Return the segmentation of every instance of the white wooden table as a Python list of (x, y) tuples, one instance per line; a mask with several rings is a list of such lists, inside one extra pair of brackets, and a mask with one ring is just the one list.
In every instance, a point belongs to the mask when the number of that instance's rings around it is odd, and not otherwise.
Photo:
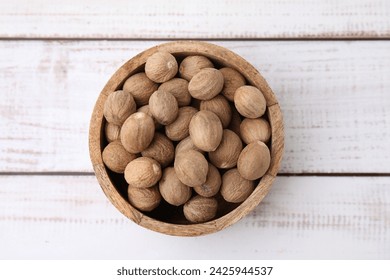
[[(156, 0), (130, 1), (77, 0), (61, 1), (1, 0), (0, 6), (0, 259), (223, 259), (345, 259), (390, 259), (390, 0), (327, 1), (301, 0), (272, 1), (268, 0), (160, 1)], [(142, 50), (165, 41), (176, 39), (195, 39), (206, 40), (227, 47), (245, 58), (258, 68), (274, 90), (283, 110), (285, 125), (285, 153), (280, 173), (269, 195), (253, 212), (234, 225), (219, 233), (195, 238), (181, 238), (162, 235), (142, 228), (125, 218), (108, 202), (93, 174), (88, 151), (88, 129), (90, 116), (98, 94), (108, 79), (120, 65)]]

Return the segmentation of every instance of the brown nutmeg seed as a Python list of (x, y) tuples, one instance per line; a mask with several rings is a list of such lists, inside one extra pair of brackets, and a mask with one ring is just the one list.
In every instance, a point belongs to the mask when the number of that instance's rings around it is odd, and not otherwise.
[(157, 187), (158, 186), (152, 186), (154, 187), (147, 188), (141, 189), (143, 188), (137, 188), (129, 187), (128, 190), (128, 197), (129, 201), (133, 206), (142, 211), (151, 211), (153, 210), (160, 204), (161, 200), (161, 196)]
[(130, 161), (134, 160), (137, 156), (126, 151), (120, 142), (121, 141), (115, 141), (110, 143), (105, 147), (103, 151), (102, 156), (103, 161), (108, 168), (113, 171), (117, 173), (123, 173), (126, 167)]
[(120, 131), (121, 127), (117, 125), (110, 123), (106, 122), (105, 127), (105, 135), (108, 142), (110, 143), (120, 139)]
[(176, 74), (178, 70), (178, 65), (176, 60), (174, 56), (167, 52), (157, 52), (152, 55), (146, 60), (145, 68), (145, 72), (148, 78), (153, 81), (157, 83), (162, 83), (167, 81), (173, 78)]
[(204, 151), (215, 151), (219, 145), (221, 141), (223, 132), (222, 124), (220, 120), (216, 114), (210, 111), (203, 110), (198, 112), (192, 118), (189, 127), (189, 133), (193, 143), (195, 146)]
[(119, 90), (110, 94), (104, 104), (103, 112), (104, 116), (108, 122), (116, 125), (121, 126), (130, 115), (136, 111), (136, 105), (132, 95), (129, 93)]
[(203, 151), (197, 148), (193, 143), (191, 139), (191, 137), (187, 136), (189, 137), (187, 137), (179, 142), (176, 147), (175, 149), (175, 153), (176, 155), (181, 152), (184, 152), (189, 150), (193, 150), (197, 151), (201, 153), (203, 153)]
[(241, 115), (248, 118), (259, 118), (265, 113), (266, 109), (266, 101), (264, 96), (261, 91), (257, 88), (253, 86), (242, 86), (237, 89), (234, 95), (234, 103), (236, 108)]
[(206, 110), (210, 111), (214, 113), (220, 118), (223, 128), (226, 128), (229, 124), (231, 120), (232, 114), (231, 106), (230, 105), (226, 98), (221, 95), (217, 95), (217, 96), (209, 100), (202, 100), (200, 104), (200, 110)]
[(149, 79), (144, 72), (143, 72), (132, 75), (125, 82), (123, 86), (123, 91), (130, 93), (133, 97), (137, 105), (138, 106), (142, 106), (148, 104), (150, 96), (158, 89), (158, 84)]
[(179, 107), (186, 106), (190, 104), (191, 102), (191, 96), (188, 90), (188, 81), (184, 79), (178, 78), (174, 78), (160, 85), (159, 90), (169, 92), (176, 98)]
[(211, 164), (209, 164), (209, 167), (206, 182), (198, 186), (194, 187), (195, 192), (204, 197), (211, 197), (217, 194), (220, 189), (221, 183), (221, 176), (217, 168)]
[(270, 152), (268, 148), (264, 143), (260, 141), (256, 141), (249, 144), (243, 149), (239, 157), (237, 164), (237, 168), (239, 172), (242, 177), (248, 180), (254, 180), (258, 179), (264, 175), (267, 171), (270, 165), (271, 158), (270, 156)]
[(188, 81), (190, 81), (194, 75), (195, 76), (201, 69), (206, 68), (213, 68), (214, 66), (212, 62), (207, 58), (203, 56), (187, 56), (181, 63), (179, 69), (180, 76)]
[(136, 154), (146, 149), (149, 145), (153, 139), (154, 135), (155, 128), (153, 120), (150, 116), (144, 113), (140, 112), (136, 112), (129, 117), (125, 122), (122, 127), (120, 136), (121, 142), (124, 147), (128, 152)]
[(142, 156), (154, 159), (155, 160), (163, 167), (167, 166), (173, 161), (174, 157), (174, 147), (172, 141), (169, 139), (163, 134), (156, 132), (153, 139), (151, 143), (146, 149), (141, 152)]
[(149, 100), (149, 107), (150, 111), (155, 119), (160, 123), (164, 125), (167, 125), (173, 122), (176, 118), (178, 114), (178, 106), (177, 102), (175, 98), (171, 93), (160, 90), (154, 92), (151, 96)]
[(238, 88), (245, 85), (246, 81), (244, 77), (237, 71), (233, 69), (228, 67), (225, 67), (218, 70), (222, 73), (222, 74), (224, 78), (224, 86), (221, 92), (229, 101), (233, 101), (235, 92)]
[(139, 157), (130, 162), (126, 167), (124, 174), (126, 182), (129, 184), (129, 187), (138, 188), (148, 188), (154, 186), (160, 179), (162, 175), (161, 167), (158, 162), (150, 158), (144, 157)]
[(212, 68), (204, 68), (197, 73), (189, 82), (188, 89), (192, 97), (202, 100), (209, 100), (213, 98), (220, 93), (223, 87), (224, 80), (222, 74), (219, 70)]
[(242, 177), (236, 168), (229, 170), (222, 176), (221, 194), (226, 201), (234, 203), (239, 203), (244, 201), (253, 192), (254, 188), (254, 182), (246, 179)]
[(198, 110), (194, 108), (189, 106), (187, 106), (179, 108), (177, 117), (173, 122), (166, 126), (165, 127), (165, 132), (168, 138), (174, 141), (179, 141), (189, 136), (189, 124), (192, 118), (198, 111)]
[(243, 147), (241, 140), (238, 135), (236, 135), (232, 130), (224, 129), (223, 132), (222, 140), (220, 144), (215, 151), (209, 152), (209, 161), (219, 168), (231, 168), (236, 166), (238, 159)]
[(183, 152), (176, 155), (174, 162), (174, 168), (177, 176), (182, 183), (188, 186), (193, 187), (203, 184), (206, 181), (208, 172), (208, 163), (204, 156), (199, 152), (192, 150), (188, 150), (190, 151)]
[(247, 144), (251, 143), (255, 141), (261, 141), (265, 143), (270, 139), (271, 135), (271, 128), (269, 122), (264, 119), (261, 118), (257, 119), (251, 119), (247, 118), (242, 121), (242, 122), (240, 126), (240, 134), (243, 141)]
[(218, 205), (216, 198), (209, 198), (203, 197), (198, 195), (192, 198), (184, 205), (183, 210), (186, 219), (190, 221), (195, 223), (199, 223), (208, 221), (212, 219), (216, 216)]
[(182, 183), (178, 178), (175, 171), (173, 167), (168, 167), (164, 169), (162, 177), (159, 183), (159, 189), (161, 194), (165, 201), (172, 205), (177, 206), (181, 205), (187, 202), (190, 198), (192, 194), (192, 191), (190, 187)]

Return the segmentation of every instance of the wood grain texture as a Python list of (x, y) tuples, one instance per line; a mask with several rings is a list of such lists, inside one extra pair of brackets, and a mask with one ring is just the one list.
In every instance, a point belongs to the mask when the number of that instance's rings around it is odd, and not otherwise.
[(168, 236), (144, 229), (124, 217), (107, 201), (94, 176), (0, 176), (0, 259), (199, 259), (371, 259), (390, 259), (390, 177), (278, 177), (269, 194), (255, 210), (234, 225), (220, 232), (202, 237), (184, 238)]
[(248, 0), (182, 1), (178, 0), (164, 1), (153, 0), (135, 1), (118, 0), (114, 4), (101, 0), (80, 1), (74, 0), (59, 3), (47, 0), (40, 0), (32, 2), (28, 0), (0, 1), (0, 37), (9, 38), (151, 38), (337, 38), (379, 38), (390, 37), (390, 2), (385, 0), (329, 0), (325, 1), (305, 0), (281, 0), (277, 1), (267, 0)]
[[(389, 173), (390, 148), (388, 144), (390, 140), (390, 100), (389, 96), (390, 82), (388, 78), (390, 74), (390, 41), (364, 41), (346, 42), (334, 41), (318, 42), (232, 42), (220, 41), (216, 43), (226, 47), (242, 56), (256, 67), (266, 79), (276, 95), (283, 113), (285, 128), (285, 151), (280, 172), (288, 173)], [(101, 90), (112, 74), (126, 61), (143, 50), (162, 42), (118, 41), (48, 41), (1, 41), (0, 46), (2, 50), (0, 58), (0, 82), (2, 86), (0, 109), (0, 172), (92, 172), (88, 151), (88, 128), (93, 107)]]

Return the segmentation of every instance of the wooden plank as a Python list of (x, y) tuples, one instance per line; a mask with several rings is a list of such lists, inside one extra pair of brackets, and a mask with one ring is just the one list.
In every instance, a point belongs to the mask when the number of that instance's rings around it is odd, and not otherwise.
[(107, 200), (93, 176), (0, 176), (0, 259), (185, 259), (359, 259), (388, 259), (390, 255), (390, 177), (278, 177), (270, 193), (256, 209), (236, 224), (218, 233), (196, 238), (182, 238), (167, 236), (147, 230), (126, 219)]
[[(260, 70), (274, 90), (281, 105), (285, 124), (285, 153), (282, 164), (281, 173), (389, 173), (390, 148), (388, 144), (390, 140), (390, 94), (390, 62), (390, 41), (320, 42), (235, 42), (218, 41), (220, 45), (227, 47), (244, 57)], [(144, 42), (136, 41), (48, 41), (1, 41), (0, 45), (2, 50), (0, 58), (0, 82), (2, 86), (0, 108), (0, 172), (92, 172), (88, 150), (88, 133), (89, 121), (94, 104), (100, 91), (108, 79), (121, 64), (142, 50), (159, 43), (155, 41)]]
[(390, 2), (385, 0), (329, 0), (325, 1), (303, 0), (296, 1), (292, 0), (277, 1), (267, 0), (246, 0), (182, 1), (178, 0), (164, 1), (153, 0), (135, 1), (117, 0), (114, 4), (101, 0), (93, 0), (82, 1), (72, 0), (63, 2), (59, 5), (56, 1), (44, 0), (32, 1), (26, 0), (0, 1), (0, 37), (9, 38), (156, 38), (299, 38), (390, 38)]

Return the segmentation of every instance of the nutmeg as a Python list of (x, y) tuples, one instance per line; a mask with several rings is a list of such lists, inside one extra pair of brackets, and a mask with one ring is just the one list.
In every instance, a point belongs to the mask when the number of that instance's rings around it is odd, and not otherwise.
[(175, 98), (171, 93), (160, 90), (156, 90), (151, 96), (149, 100), (149, 106), (150, 111), (155, 119), (160, 123), (164, 125), (167, 125), (171, 123), (176, 119), (178, 112), (178, 106), (177, 102)]
[(149, 79), (144, 72), (143, 72), (132, 75), (125, 82), (123, 86), (123, 91), (130, 93), (133, 97), (137, 105), (138, 106), (142, 106), (148, 104), (150, 96), (158, 89), (158, 84)]
[(204, 68), (199, 71), (189, 82), (188, 89), (192, 97), (202, 100), (209, 100), (211, 99), (220, 93), (223, 87), (224, 82), (222, 73), (218, 70), (213, 68)]
[(180, 181), (177, 176), (175, 171), (173, 167), (168, 167), (164, 169), (162, 177), (159, 183), (159, 189), (161, 194), (165, 201), (172, 205), (177, 206), (181, 205), (185, 203), (190, 199), (192, 192), (191, 188)]
[(108, 168), (113, 171), (117, 173), (123, 173), (128, 163), (136, 158), (137, 156), (126, 151), (120, 142), (121, 141), (115, 141), (110, 143), (105, 147), (103, 151), (102, 156), (103, 161)]
[(166, 126), (165, 127), (165, 132), (168, 138), (174, 141), (179, 141), (189, 136), (189, 124), (192, 118), (198, 111), (198, 110), (194, 108), (189, 106), (187, 106), (179, 108), (177, 117), (173, 122)]
[(161, 52), (159, 51), (150, 56), (146, 61), (145, 68), (145, 72), (148, 78), (153, 81), (157, 83), (162, 83), (167, 81), (173, 78), (176, 74), (178, 70), (178, 65), (176, 60), (174, 56), (167, 52)]
[(207, 58), (203, 56), (199, 56), (197, 55), (195, 56), (187, 56), (181, 63), (179, 69), (180, 76), (188, 81), (190, 81), (201, 69), (206, 68), (213, 68), (214, 66), (212, 62)]
[(221, 95), (218, 95), (213, 98), (209, 100), (202, 100), (200, 104), (200, 110), (206, 110), (210, 111), (214, 113), (220, 118), (223, 128), (226, 128), (229, 124), (231, 120), (232, 114), (231, 106), (230, 105), (226, 98)]
[(266, 120), (261, 118), (255, 119), (251, 119), (247, 118), (242, 121), (242, 122), (240, 126), (240, 134), (243, 141), (247, 144), (258, 140), (263, 142), (265, 143), (270, 139), (271, 133), (271, 128), (269, 122)]
[(188, 81), (184, 79), (178, 78), (174, 78), (160, 85), (159, 90), (170, 92), (176, 99), (179, 107), (186, 106), (190, 104), (191, 102), (191, 96), (188, 90)]
[(242, 151), (239, 157), (237, 164), (237, 168), (241, 176), (248, 180), (254, 180), (258, 179), (264, 175), (267, 171), (270, 165), (270, 160), (271, 160), (269, 148), (262, 142), (258, 140), (247, 145)]
[(266, 107), (266, 101), (264, 96), (261, 91), (257, 88), (253, 86), (242, 86), (237, 89), (234, 95), (234, 103), (236, 108), (241, 115), (248, 118), (256, 118), (261, 117), (265, 113)]
[(129, 93), (119, 90), (110, 94), (107, 98), (104, 104), (103, 112), (104, 116), (108, 122), (116, 125), (121, 126), (124, 122), (130, 115), (136, 111), (136, 105), (132, 95)]
[(155, 129), (157, 130), (161, 128), (162, 126), (153, 116), (150, 110), (150, 106), (149, 105), (145, 105), (143, 106), (138, 108), (137, 112), (142, 112), (152, 117), (153, 120), (155, 125)]
[(177, 176), (182, 183), (188, 186), (194, 187), (202, 184), (206, 182), (208, 171), (208, 163), (205, 157), (199, 152), (192, 150), (188, 150), (188, 151), (177, 154), (174, 161), (174, 168)]
[(218, 205), (216, 198), (209, 198), (198, 195), (192, 198), (184, 205), (183, 210), (186, 219), (192, 222), (197, 223), (206, 222), (212, 219), (216, 216)]
[(162, 175), (161, 167), (158, 162), (153, 159), (145, 157), (140, 157), (131, 161), (126, 167), (124, 173), (125, 179), (129, 186), (135, 188), (147, 188), (151, 187), (157, 183), (160, 179)]
[(231, 168), (236, 166), (238, 159), (243, 147), (241, 140), (238, 135), (237, 135), (232, 131), (224, 128), (223, 133), (222, 140), (220, 144), (215, 151), (209, 152), (209, 161), (219, 168)]
[(221, 92), (229, 101), (233, 101), (234, 99), (234, 94), (236, 90), (240, 87), (245, 85), (246, 81), (244, 77), (237, 71), (233, 69), (228, 67), (225, 67), (218, 70), (222, 73), (224, 80), (224, 86)]
[(154, 187), (147, 188), (141, 189), (143, 188), (137, 188), (129, 187), (128, 190), (128, 197), (129, 201), (133, 206), (142, 211), (151, 211), (153, 210), (160, 204), (161, 200), (161, 196), (157, 187), (158, 186), (152, 186)]
[(226, 201), (234, 203), (239, 203), (244, 201), (253, 192), (254, 188), (254, 182), (246, 179), (242, 177), (236, 168), (229, 170), (222, 176), (222, 185), (220, 190), (221, 194)]
[(189, 133), (193, 143), (195, 146), (204, 151), (215, 151), (219, 145), (221, 141), (223, 132), (222, 124), (220, 120), (216, 114), (210, 111), (203, 110), (198, 112), (192, 118), (189, 127)]
[(154, 159), (155, 160), (163, 167), (167, 166), (173, 161), (174, 157), (174, 147), (172, 141), (165, 136), (165, 135), (157, 132), (156, 131), (153, 139), (151, 143), (146, 149), (141, 152), (142, 156)]
[(129, 117), (125, 122), (122, 127), (120, 136), (121, 142), (124, 147), (128, 152), (136, 154), (146, 149), (149, 145), (153, 139), (155, 130), (153, 119), (148, 115), (144, 113), (140, 112), (136, 112)]
[(178, 143), (175, 149), (175, 153), (176, 155), (181, 152), (184, 152), (189, 150), (193, 150), (197, 151), (201, 153), (203, 153), (203, 151), (196, 147), (193, 143), (190, 136), (189, 138), (189, 136), (185, 138)]
[(242, 120), (241, 122), (241, 117), (236, 108), (233, 105), (232, 110), (232, 117), (229, 125), (228, 128), (229, 129), (236, 133), (239, 137), (240, 135), (240, 127)]
[(221, 176), (217, 168), (211, 164), (209, 164), (209, 167), (206, 182), (198, 186), (194, 187), (195, 192), (204, 197), (211, 197), (217, 194), (220, 188), (221, 184)]
[(108, 142), (110, 143), (112, 142), (120, 139), (120, 131), (121, 127), (117, 125), (110, 123), (106, 122), (105, 127), (105, 135)]

